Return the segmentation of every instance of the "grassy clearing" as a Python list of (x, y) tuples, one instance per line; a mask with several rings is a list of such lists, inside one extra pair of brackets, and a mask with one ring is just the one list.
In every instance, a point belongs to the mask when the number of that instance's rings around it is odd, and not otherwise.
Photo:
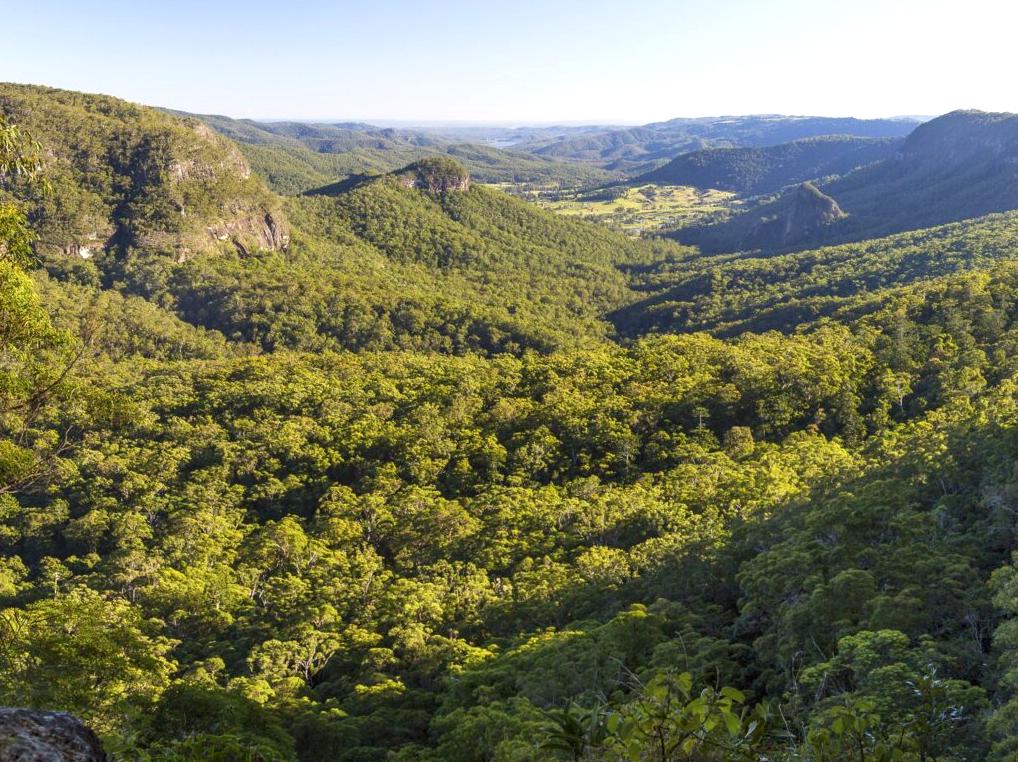
[(504, 185), (498, 187), (521, 196), (555, 213), (580, 218), (599, 223), (633, 236), (658, 233), (702, 222), (709, 218), (722, 219), (730, 214), (736, 194), (717, 190), (702, 191), (688, 186), (670, 186), (650, 184), (634, 187), (618, 186), (592, 191), (575, 191), (529, 186), (523, 188)]

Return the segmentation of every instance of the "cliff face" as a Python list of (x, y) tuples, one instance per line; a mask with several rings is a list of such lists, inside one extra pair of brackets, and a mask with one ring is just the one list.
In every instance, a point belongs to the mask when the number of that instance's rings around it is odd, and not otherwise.
[(243, 252), (255, 249), (285, 249), (289, 242), (289, 227), (279, 201), (252, 173), (236, 146), (197, 120), (183, 119), (111, 98), (29, 86), (0, 85), (0, 114), (27, 131), (42, 145), (48, 192), (12, 181), (0, 187), (0, 196), (14, 196), (29, 206), (31, 223), (38, 234), (37, 248), (41, 256), (68, 255), (89, 259), (104, 251), (123, 252), (133, 247), (162, 251), (180, 260), (231, 246)]
[(470, 181), (469, 175), (464, 167), (454, 160), (443, 158), (429, 158), (414, 163), (396, 173), (396, 177), (401, 184), (409, 188), (415, 188), (434, 193), (462, 192), (469, 191)]
[(238, 210), (240, 214), (207, 229), (209, 233), (216, 241), (231, 241), (240, 253), (247, 254), (252, 249), (275, 250), (286, 250), (289, 245), (290, 236), (288, 223), (282, 213), (256, 210)]
[(0, 708), (0, 759), (16, 762), (107, 762), (107, 758), (96, 735), (76, 718), (66, 713), (10, 708)]
[(200, 123), (188, 121), (183, 124), (191, 131), (191, 143), (184, 138), (177, 142), (167, 163), (142, 174), (143, 180), (136, 189), (137, 198), (142, 205), (151, 199), (165, 198), (170, 214), (152, 219), (150, 225), (138, 225), (133, 218), (119, 228), (125, 243), (142, 248), (171, 250), (179, 261), (217, 249), (221, 244), (231, 245), (244, 254), (256, 249), (285, 250), (289, 244), (289, 225), (278, 202), (252, 174), (245, 160), (236, 147)]

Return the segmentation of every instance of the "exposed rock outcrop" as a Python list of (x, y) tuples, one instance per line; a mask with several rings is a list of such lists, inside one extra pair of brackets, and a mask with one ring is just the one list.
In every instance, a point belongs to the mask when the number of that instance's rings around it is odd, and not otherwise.
[(90, 259), (98, 253), (106, 249), (107, 243), (113, 234), (113, 230), (107, 230), (101, 235), (96, 231), (90, 232), (73, 241), (64, 245), (62, 249), (63, 253), (68, 256), (75, 256), (85, 259)]
[(97, 736), (78, 719), (67, 713), (13, 708), (0, 708), (0, 760), (7, 762), (107, 762), (108, 758), (104, 752)]
[(400, 183), (406, 187), (428, 191), (434, 193), (463, 192), (469, 190), (470, 184), (469, 174), (464, 167), (454, 160), (442, 157), (424, 159), (416, 162), (399, 171), (395, 175)]
[(44, 257), (60, 255), (90, 259), (105, 251), (122, 253), (135, 249), (168, 253), (179, 261), (232, 248), (244, 251), (259, 249), (283, 250), (289, 245), (289, 230), (281, 202), (252, 171), (237, 146), (204, 123), (107, 97), (32, 86), (0, 84), (0, 114), (32, 135), (42, 145), (43, 174), (52, 187), (43, 204), (27, 183), (0, 178), (2, 189), (24, 203), (36, 235), (35, 250)]
[(778, 248), (791, 246), (806, 240), (816, 240), (821, 237), (824, 230), (848, 216), (843, 211), (835, 200), (821, 191), (811, 182), (804, 182), (794, 191), (786, 195), (789, 202), (782, 213), (762, 218), (743, 241), (744, 248)]
[[(251, 178), (251, 171), (245, 159), (235, 146), (202, 123), (188, 122), (198, 140), (208, 143), (209, 150), (186, 158), (172, 160), (167, 169), (171, 197), (183, 199), (194, 193), (193, 188), (215, 188), (220, 184), (240, 181), (234, 195), (222, 199), (218, 219), (211, 220), (203, 230), (177, 231), (169, 235), (158, 233), (139, 239), (144, 244), (174, 248), (179, 262), (214, 249), (218, 244), (229, 242), (243, 254), (258, 249), (281, 251), (289, 247), (289, 225), (281, 207), (262, 186)], [(179, 215), (186, 217), (194, 213), (185, 202), (179, 205)], [(205, 211), (198, 216), (209, 217), (209, 212)]]
[(288, 222), (280, 213), (267, 212), (260, 214), (256, 213), (246, 216), (239, 216), (208, 230), (215, 239), (222, 241), (230, 240), (243, 255), (254, 249), (262, 249), (284, 251), (289, 247), (290, 236)]
[(203, 161), (195, 157), (177, 158), (170, 162), (168, 169), (169, 176), (173, 182), (196, 181), (214, 181), (224, 174), (231, 174), (245, 180), (251, 176), (251, 170), (246, 160), (235, 145), (230, 143), (202, 122), (188, 121), (187, 123), (193, 130), (196, 137), (200, 140), (223, 149), (215, 162)]
[(794, 204), (785, 224), (781, 242), (788, 243), (800, 239), (847, 216), (841, 209), (835, 200), (821, 191), (812, 182), (804, 182), (797, 191)]

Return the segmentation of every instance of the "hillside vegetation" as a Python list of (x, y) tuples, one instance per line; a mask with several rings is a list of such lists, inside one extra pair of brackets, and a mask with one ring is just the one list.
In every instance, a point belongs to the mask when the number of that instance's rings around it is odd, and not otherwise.
[(938, 279), (957, 272), (994, 270), (1000, 264), (1013, 262), (1018, 255), (1018, 213), (1014, 212), (880, 238), (776, 256), (720, 256), (659, 262), (651, 268), (636, 268), (637, 288), (652, 294), (612, 316), (622, 333), (635, 336), (651, 331), (708, 331), (725, 335), (773, 330), (791, 332), (822, 317), (848, 315), (874, 308), (899, 287)]
[(257, 122), (210, 115), (196, 116), (217, 131), (235, 141), (253, 168), (276, 192), (293, 195), (354, 175), (381, 174), (396, 170), (422, 158), (448, 156), (463, 164), (472, 175), (481, 182), (534, 183), (574, 187), (604, 182), (612, 178), (612, 174), (593, 166), (570, 164), (518, 151), (502, 149), (487, 145), (466, 143), (431, 133), (375, 127), (367, 124), (338, 123)]
[[(285, 200), (273, 195), (249, 170), (234, 146), (197, 122), (99, 96), (11, 86), (3, 92), (8, 113), (35, 136), (48, 158), (41, 171), (48, 185), (11, 182), (6, 192), (21, 202), (37, 234), (34, 250), (56, 281), (143, 298), (181, 321), (263, 349), (412, 349), (447, 352), (520, 353), (528, 349), (548, 350), (610, 336), (613, 327), (602, 316), (633, 298), (619, 264), (652, 261), (684, 250), (668, 242), (637, 242), (602, 229), (563, 219), (470, 181), (465, 168), (449, 157), (428, 158), (389, 175), (350, 180)], [(130, 161), (122, 165), (120, 150), (129, 151)]]
[[(114, 759), (150, 762), (528, 762), (532, 760), (687, 762), (1005, 762), (1018, 752), (1018, 522), (1018, 272), (1014, 212), (786, 255), (706, 254), (665, 241), (638, 240), (545, 211), (476, 182), (449, 157), (429, 157), (382, 176), (346, 178), (284, 201), (243, 173), (229, 142), (180, 119), (110, 99), (7, 86), (0, 140), (0, 703), (72, 711), (98, 731)], [(286, 249), (226, 241), (181, 253), (227, 209), (247, 210), (255, 199), (283, 212), (292, 232)], [(89, 200), (67, 219), (105, 218), (136, 232), (87, 257), (43, 238), (60, 228), (45, 204), (64, 197)], [(119, 150), (157, 143), (163, 135), (169, 151), (124, 171)], [(798, 187), (802, 209), (831, 214), (830, 197), (811, 184)], [(172, 168), (183, 155), (213, 169), (175, 182)], [(168, 238), (151, 238), (132, 212), (154, 204), (148, 216)], [(198, 226), (167, 231), (173, 213)], [(191, 182), (211, 199), (195, 205)]]
[(714, 250), (731, 251), (749, 249), (804, 248), (818, 244), (860, 240), (1018, 208), (1018, 115), (977, 112), (954, 112), (916, 127), (895, 155), (820, 185), (823, 192), (834, 198), (848, 216), (835, 225), (827, 226), (797, 240), (775, 242), (760, 221), (786, 218), (795, 198), (789, 193), (751, 208), (724, 225), (679, 233), (681, 239)]
[(701, 189), (717, 189), (753, 195), (781, 190), (785, 186), (847, 173), (858, 168), (893, 156), (902, 143), (897, 139), (873, 139), (842, 136), (827, 136), (799, 140), (789, 143), (761, 148), (717, 148), (683, 154), (658, 169), (637, 178), (634, 182), (692, 186)]
[(909, 134), (917, 124), (912, 120), (863, 120), (847, 118), (801, 117), (773, 115), (761, 116), (699, 118), (683, 118), (636, 127), (534, 140), (520, 144), (516, 148), (549, 158), (589, 162), (608, 169), (638, 174), (650, 171), (683, 153), (717, 147), (750, 147), (771, 146), (805, 138), (835, 135), (875, 138), (898, 138)]
[(220, 138), (198, 121), (174, 119), (159, 111), (110, 98), (39, 87), (0, 85), (0, 116), (20, 126), (42, 145), (47, 187), (21, 185), (14, 176), (0, 187), (4, 199), (16, 196), (28, 204), (26, 211), (37, 234), (37, 249), (42, 253), (93, 256), (106, 252), (141, 248), (169, 253), (180, 258), (230, 247), (284, 249), (289, 235), (279, 202), (254, 175), (234, 145)]

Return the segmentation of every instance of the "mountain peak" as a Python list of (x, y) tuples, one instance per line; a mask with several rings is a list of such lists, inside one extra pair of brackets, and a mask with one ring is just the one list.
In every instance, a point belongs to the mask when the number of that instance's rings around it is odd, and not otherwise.
[(413, 163), (395, 173), (396, 178), (405, 186), (435, 193), (444, 193), (452, 191), (468, 191), (470, 184), (470, 178), (466, 169), (455, 160), (443, 157), (424, 158)]
[(785, 220), (784, 229), (781, 234), (782, 245), (801, 240), (818, 231), (848, 216), (841, 209), (836, 201), (810, 182), (804, 182), (795, 193), (795, 200), (791, 212)]

